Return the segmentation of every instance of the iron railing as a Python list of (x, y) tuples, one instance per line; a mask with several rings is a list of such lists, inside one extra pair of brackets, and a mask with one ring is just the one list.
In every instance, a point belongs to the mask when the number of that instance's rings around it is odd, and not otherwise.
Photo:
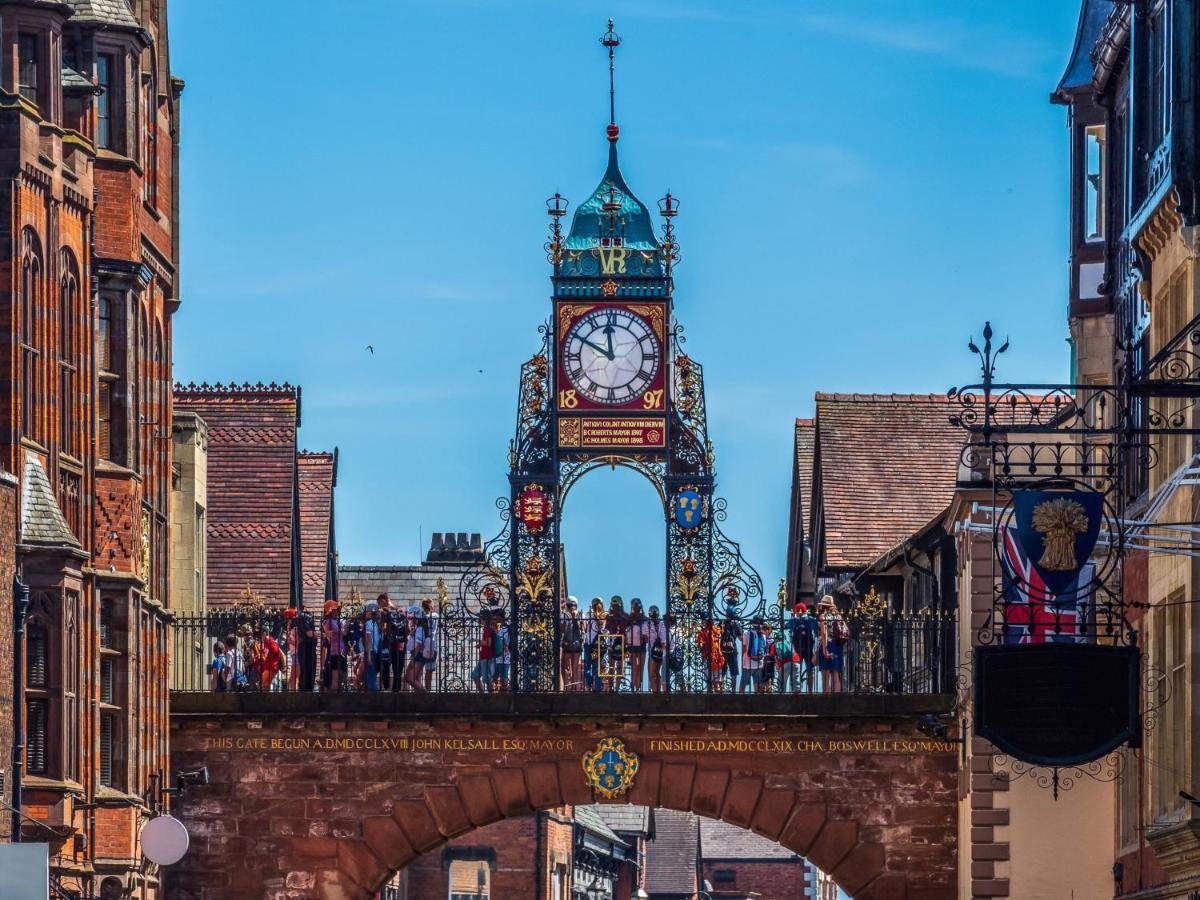
[[(848, 634), (841, 644), (834, 639), (832, 626), (826, 627), (828, 658), (822, 667), (820, 641), (806, 660), (795, 645), (790, 666), (775, 649), (774, 637), (790, 632), (787, 621), (772, 623), (765, 644), (745, 638), (755, 623), (732, 619), (718, 622), (713, 634), (667, 626), (657, 648), (648, 627), (645, 638), (609, 621), (578, 618), (578, 627), (564, 623), (554, 690), (538, 693), (613, 692), (818, 692), (837, 689), (851, 693), (954, 694), (957, 674), (956, 618), (931, 612), (912, 616), (844, 617)], [(299, 640), (295, 620), (272, 610), (251, 615), (215, 613), (200, 617), (181, 617), (174, 622), (171, 688), (174, 692), (239, 691), (425, 691), (444, 693), (521, 691), (521, 684), (544, 684), (547, 679), (521, 678), (512, 670), (514, 655), (503, 626), (478, 621), (443, 628), (435, 622), (432, 639), (419, 646), (413, 637), (405, 641), (391, 639), (383, 628), (379, 647), (370, 658), (364, 651), (364, 636), (371, 633), (360, 616), (313, 622), (316, 640)], [(742, 636), (730, 655), (728, 640), (723, 646), (717, 632), (732, 623)], [(415, 632), (415, 625), (394, 612), (397, 631)], [(330, 653), (330, 635), (336, 648), (340, 636), (345, 653)], [(213, 666), (218, 642), (223, 660)], [(480, 661), (498, 649), (499, 658)], [(762, 677), (764, 669), (772, 670), (769, 680)]]

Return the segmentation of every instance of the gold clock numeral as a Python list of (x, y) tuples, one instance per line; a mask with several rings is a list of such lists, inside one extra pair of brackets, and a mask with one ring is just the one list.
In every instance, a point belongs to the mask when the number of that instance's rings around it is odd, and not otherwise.
[(644, 410), (655, 410), (661, 408), (662, 401), (664, 393), (663, 389), (646, 391), (643, 397)]
[(579, 403), (575, 389), (568, 389), (559, 391), (559, 404), (560, 408), (569, 409), (573, 409), (577, 408)]

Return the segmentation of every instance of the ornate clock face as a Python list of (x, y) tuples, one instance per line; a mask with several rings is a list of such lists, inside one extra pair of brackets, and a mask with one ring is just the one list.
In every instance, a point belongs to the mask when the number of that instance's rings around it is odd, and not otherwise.
[(595, 403), (615, 406), (629, 403), (641, 396), (653, 382), (662, 360), (657, 339), (649, 324), (639, 316), (621, 307), (595, 309), (575, 322), (563, 343), (564, 365), (566, 374), (575, 390)]

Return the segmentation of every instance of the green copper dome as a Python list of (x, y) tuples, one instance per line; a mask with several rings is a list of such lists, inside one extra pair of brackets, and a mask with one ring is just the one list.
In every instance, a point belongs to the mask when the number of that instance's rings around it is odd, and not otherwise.
[(601, 182), (590, 197), (576, 209), (565, 245), (568, 251), (588, 250), (599, 245), (601, 236), (609, 233), (609, 216), (603, 208), (612, 190), (613, 200), (620, 203), (614, 235), (622, 238), (622, 244), (627, 248), (648, 251), (658, 251), (660, 245), (654, 234), (651, 216), (646, 206), (634, 196), (621, 174), (617, 160), (616, 141), (610, 142), (608, 166)]

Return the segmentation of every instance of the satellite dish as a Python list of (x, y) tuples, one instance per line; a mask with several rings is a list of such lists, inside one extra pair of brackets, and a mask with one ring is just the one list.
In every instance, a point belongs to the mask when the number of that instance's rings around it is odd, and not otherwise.
[(167, 866), (177, 863), (185, 854), (189, 846), (189, 836), (187, 830), (180, 821), (169, 815), (161, 815), (150, 820), (143, 827), (140, 834), (142, 853), (149, 861), (162, 866)]

